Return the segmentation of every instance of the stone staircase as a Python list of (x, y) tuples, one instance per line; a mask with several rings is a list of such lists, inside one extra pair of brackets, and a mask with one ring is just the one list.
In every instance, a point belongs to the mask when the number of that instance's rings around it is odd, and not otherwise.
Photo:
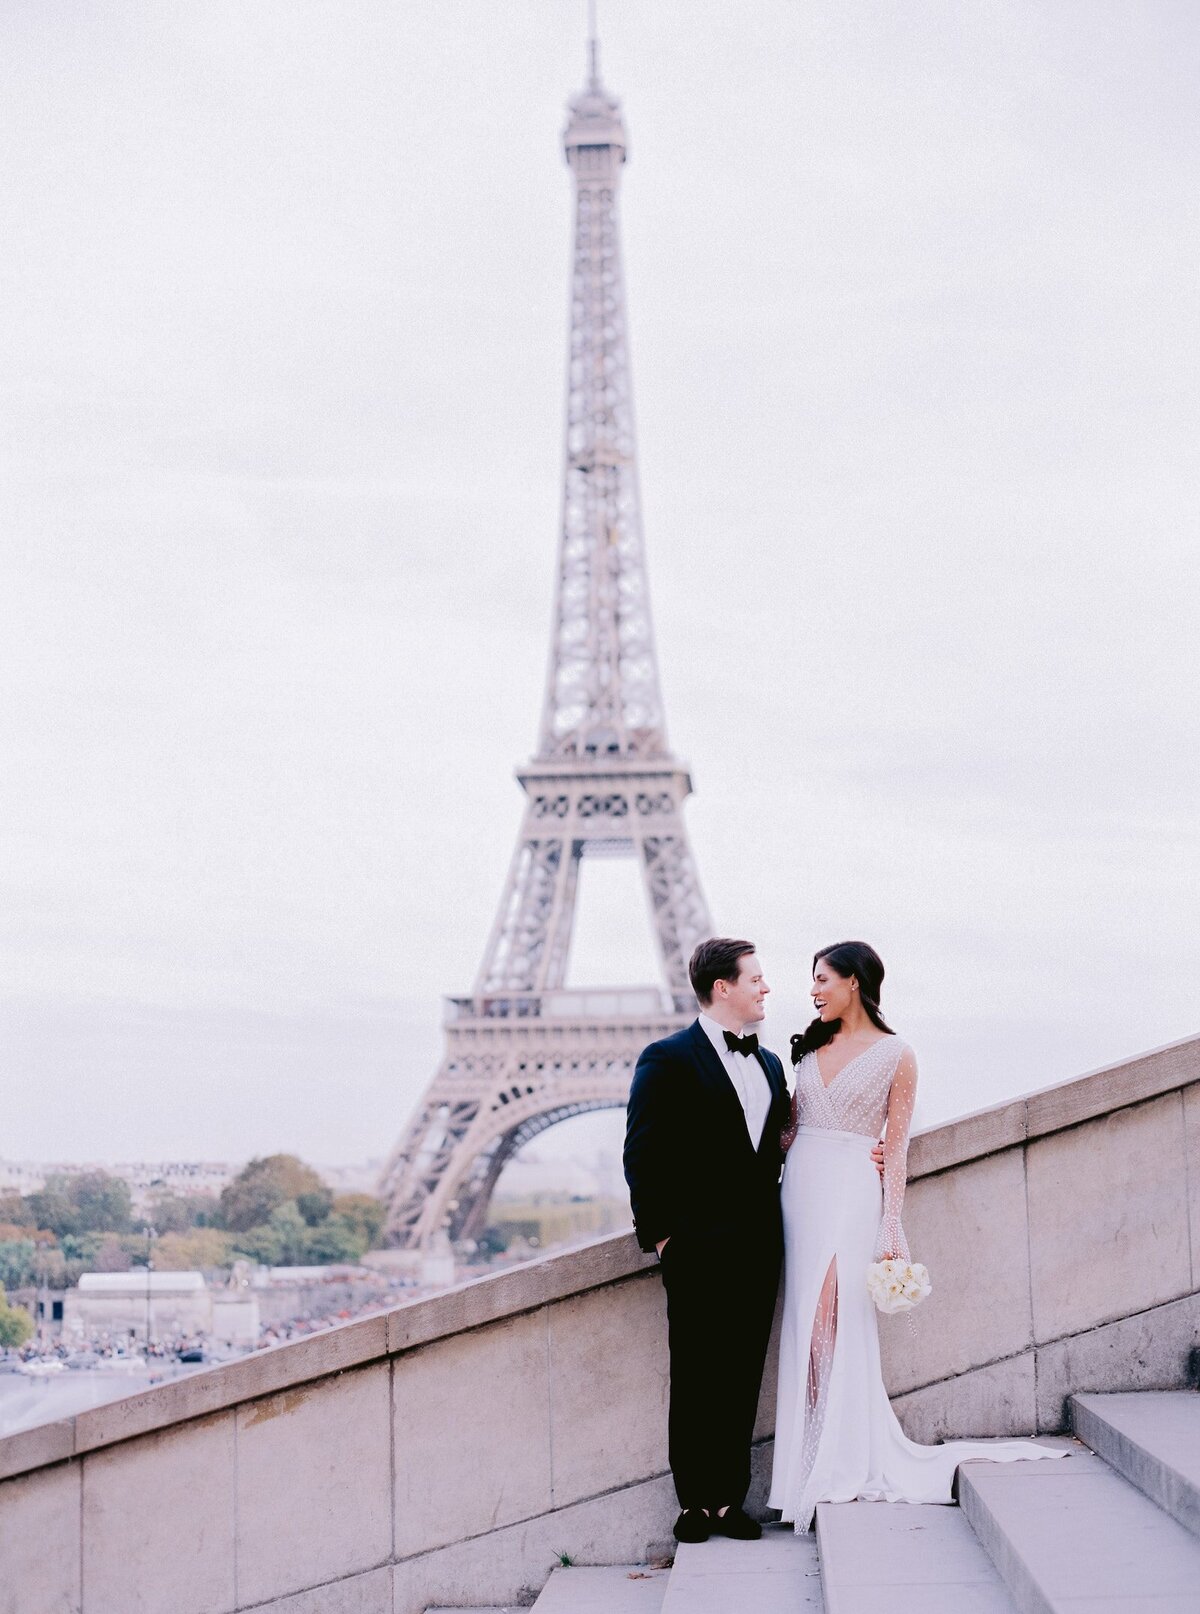
[(1066, 1459), (1056, 1463), (964, 1464), (958, 1474), (959, 1507), (861, 1503), (819, 1506), (815, 1537), (770, 1525), (759, 1543), (716, 1541), (679, 1547), (671, 1570), (633, 1566), (557, 1568), (533, 1606), (537, 1614), (874, 1614), (1200, 1614), (1200, 1395), (1190, 1391), (1076, 1395), (1070, 1402), (1075, 1436)]

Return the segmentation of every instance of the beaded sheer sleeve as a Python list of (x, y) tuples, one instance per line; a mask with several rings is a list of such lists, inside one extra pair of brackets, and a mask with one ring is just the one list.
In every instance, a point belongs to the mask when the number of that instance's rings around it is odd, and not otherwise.
[(901, 1214), (907, 1177), (907, 1156), (909, 1136), (915, 1101), (917, 1074), (915, 1057), (908, 1045), (903, 1045), (888, 1092), (886, 1128), (884, 1141), (883, 1211), (875, 1253), (876, 1260), (892, 1256), (908, 1261), (910, 1254), (901, 1222)]

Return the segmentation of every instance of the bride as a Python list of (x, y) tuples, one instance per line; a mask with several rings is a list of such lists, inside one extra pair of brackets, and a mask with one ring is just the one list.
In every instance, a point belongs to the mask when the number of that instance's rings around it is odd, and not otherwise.
[[(1064, 1455), (1063, 1451), (1018, 1441), (956, 1442), (924, 1447), (906, 1438), (889, 1404), (882, 1378), (875, 1311), (865, 1284), (868, 1264), (885, 1257), (910, 1258), (900, 1218), (918, 1070), (912, 1049), (888, 1028), (879, 1009), (884, 967), (875, 950), (853, 940), (825, 948), (814, 957), (812, 997), (819, 1017), (792, 1040), (796, 1079), (791, 1122), (782, 1139), (787, 1155), (781, 1194), (785, 1245), (785, 1288), (772, 1485), (768, 1503), (800, 1532), (809, 1529), (818, 1502), (861, 1500), (950, 1503), (954, 1470), (966, 1459), (999, 1461)], [(882, 1193), (870, 1150), (886, 1124)]]

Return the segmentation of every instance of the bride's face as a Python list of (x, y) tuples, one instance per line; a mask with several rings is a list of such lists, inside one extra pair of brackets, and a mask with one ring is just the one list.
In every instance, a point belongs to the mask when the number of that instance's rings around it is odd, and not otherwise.
[(843, 1018), (848, 1012), (856, 994), (857, 982), (854, 977), (844, 977), (831, 967), (825, 959), (818, 959), (814, 970), (813, 983), (810, 994), (821, 1020), (827, 1022)]

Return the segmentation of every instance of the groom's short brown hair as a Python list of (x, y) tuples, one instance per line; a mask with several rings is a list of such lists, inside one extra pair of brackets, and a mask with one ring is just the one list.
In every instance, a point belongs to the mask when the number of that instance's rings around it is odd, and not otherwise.
[(702, 1005), (708, 1005), (711, 1001), (715, 982), (721, 979), (732, 982), (738, 979), (740, 958), (756, 951), (755, 944), (747, 940), (724, 937), (717, 937), (704, 940), (695, 948), (689, 963), (689, 976), (697, 998)]

